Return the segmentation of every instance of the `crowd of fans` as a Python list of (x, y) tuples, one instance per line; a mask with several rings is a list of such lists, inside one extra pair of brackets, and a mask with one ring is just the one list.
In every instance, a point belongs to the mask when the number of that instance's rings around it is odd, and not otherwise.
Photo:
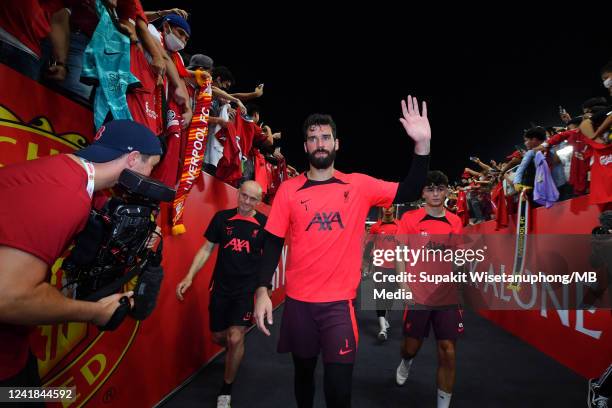
[[(228, 68), (216, 65), (210, 56), (196, 53), (188, 58), (183, 51), (191, 36), (188, 12), (180, 9), (144, 11), (139, 0), (6, 0), (0, 8), (0, 61), (35, 80), (46, 83), (93, 108), (95, 129), (111, 119), (130, 119), (145, 125), (161, 138), (165, 147), (165, 156), (152, 175), (174, 188), (179, 184), (188, 148), (187, 139), (198, 99), (210, 93), (208, 132), (201, 168), (236, 187), (246, 180), (256, 180), (264, 187), (264, 201), (270, 202), (281, 181), (297, 174), (296, 170), (287, 164), (277, 144), (282, 135), (263, 124), (261, 108), (252, 102), (263, 95), (265, 84), (258, 84), (252, 92), (228, 93), (237, 81)], [(560, 107), (561, 126), (533, 127), (525, 131), (523, 137), (524, 147), (519, 147), (502, 161), (483, 162), (476, 157), (470, 158), (479, 168), (466, 168), (459, 182), (449, 192), (448, 207), (460, 215), (465, 224), (503, 218), (512, 213), (523, 189), (535, 205), (551, 206), (555, 202), (591, 192), (592, 203), (604, 205), (612, 201), (609, 178), (612, 159), (610, 133), (612, 121), (610, 101), (603, 97), (595, 97), (584, 102), (582, 115), (574, 117)], [(612, 95), (612, 62), (601, 69), (603, 85)]]
[[(516, 144), (516, 149), (502, 161), (483, 162), (477, 157), (469, 157), (478, 168), (466, 167), (457, 184), (448, 192), (447, 207), (461, 217), (465, 225), (497, 219), (498, 226), (507, 225), (509, 215), (516, 211), (521, 194), (535, 207), (542, 206), (551, 207), (554, 203), (590, 193), (590, 203), (599, 205), (603, 211), (609, 208), (612, 198), (612, 103), (607, 97), (593, 97), (582, 103), (582, 114), (572, 117), (563, 107), (559, 108), (561, 125), (555, 126), (534, 126), (524, 131), (522, 145)], [(612, 97), (612, 60), (601, 69), (603, 85)]]
[(229, 68), (215, 64), (211, 56), (196, 53), (188, 58), (183, 51), (191, 36), (188, 12), (180, 9), (145, 11), (139, 0), (6, 0), (0, 7), (0, 61), (34, 80), (42, 82), (93, 109), (95, 130), (111, 119), (131, 119), (146, 126), (159, 136), (165, 147), (165, 155), (153, 173), (154, 177), (173, 187), (179, 184), (185, 158), (189, 128), (202, 112), (194, 112), (199, 97), (210, 96), (208, 129), (202, 169), (237, 187), (244, 180), (255, 179), (263, 186), (266, 201), (270, 201), (282, 180), (296, 174), (296, 170), (287, 164), (277, 145), (282, 134), (263, 124), (261, 108), (251, 102), (263, 96), (264, 84), (258, 84), (251, 92), (229, 93), (236, 81)]

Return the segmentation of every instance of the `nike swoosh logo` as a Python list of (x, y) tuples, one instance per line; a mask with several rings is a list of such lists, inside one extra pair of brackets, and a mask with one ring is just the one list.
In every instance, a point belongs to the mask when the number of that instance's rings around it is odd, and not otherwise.
[(307, 202), (311, 200), (309, 199), (307, 200), (301, 200), (300, 202), (301, 204), (305, 204)]
[(339, 351), (339, 355), (345, 355), (353, 351), (352, 349), (344, 350), (340, 349)]

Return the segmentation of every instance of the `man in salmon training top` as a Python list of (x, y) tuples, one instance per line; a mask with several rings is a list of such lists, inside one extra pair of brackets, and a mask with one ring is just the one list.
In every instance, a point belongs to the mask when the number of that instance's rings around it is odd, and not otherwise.
[(426, 177), (429, 158), (431, 133), (425, 102), (420, 113), (417, 99), (409, 96), (402, 104), (402, 116), (399, 120), (415, 144), (411, 167), (407, 177), (400, 183), (382, 181), (363, 174), (355, 173), (345, 174), (334, 169), (334, 162), (339, 145), (335, 123), (329, 115), (312, 114), (306, 120), (302, 129), (305, 137), (304, 148), (310, 163), (309, 171), (282, 183), (276, 195), (265, 229), (267, 233), (259, 279), (254, 315), (259, 329), (269, 336), (265, 321), (272, 325), (272, 305), (267, 289), (276, 268), (286, 238), (290, 247), (286, 267), (286, 298), (278, 348), (278, 352), (292, 352), (295, 371), (295, 395), (298, 407), (312, 407), (314, 395), (314, 372), (318, 356), (321, 352), (324, 364), (324, 388), (327, 407), (350, 407), (352, 374), (358, 342), (358, 334), (353, 304), (361, 275), (360, 271), (364, 225), (369, 209), (373, 206), (387, 206), (419, 199)]

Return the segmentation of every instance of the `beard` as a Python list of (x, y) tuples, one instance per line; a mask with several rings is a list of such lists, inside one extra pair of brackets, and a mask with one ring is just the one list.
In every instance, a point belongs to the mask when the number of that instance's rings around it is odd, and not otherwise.
[[(310, 164), (316, 169), (320, 170), (329, 168), (333, 164), (335, 160), (336, 155), (336, 151), (332, 150), (331, 152), (321, 149), (312, 152), (308, 154), (308, 159)], [(317, 156), (317, 153), (321, 153), (319, 152), (324, 152), (328, 154), (322, 156)]]

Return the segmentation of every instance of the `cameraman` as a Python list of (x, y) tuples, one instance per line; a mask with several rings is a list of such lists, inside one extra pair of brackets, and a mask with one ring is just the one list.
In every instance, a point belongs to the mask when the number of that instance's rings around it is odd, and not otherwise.
[(144, 175), (149, 175), (153, 167), (159, 162), (162, 151), (159, 139), (143, 125), (127, 120), (116, 120), (101, 126), (91, 145), (73, 154), (62, 154), (14, 164), (0, 169), (0, 187), (3, 197), (0, 203), (0, 345), (0, 386), (40, 386), (36, 359), (29, 351), (28, 336), (29, 326), (67, 322), (89, 322), (101, 326), (106, 324), (119, 306), (121, 297), (132, 297), (132, 292), (111, 295), (96, 302), (77, 301), (64, 296), (48, 282), (48, 271), (76, 234), (84, 228), (89, 216), (94, 192), (109, 188), (116, 184), (122, 171), (127, 168)]

